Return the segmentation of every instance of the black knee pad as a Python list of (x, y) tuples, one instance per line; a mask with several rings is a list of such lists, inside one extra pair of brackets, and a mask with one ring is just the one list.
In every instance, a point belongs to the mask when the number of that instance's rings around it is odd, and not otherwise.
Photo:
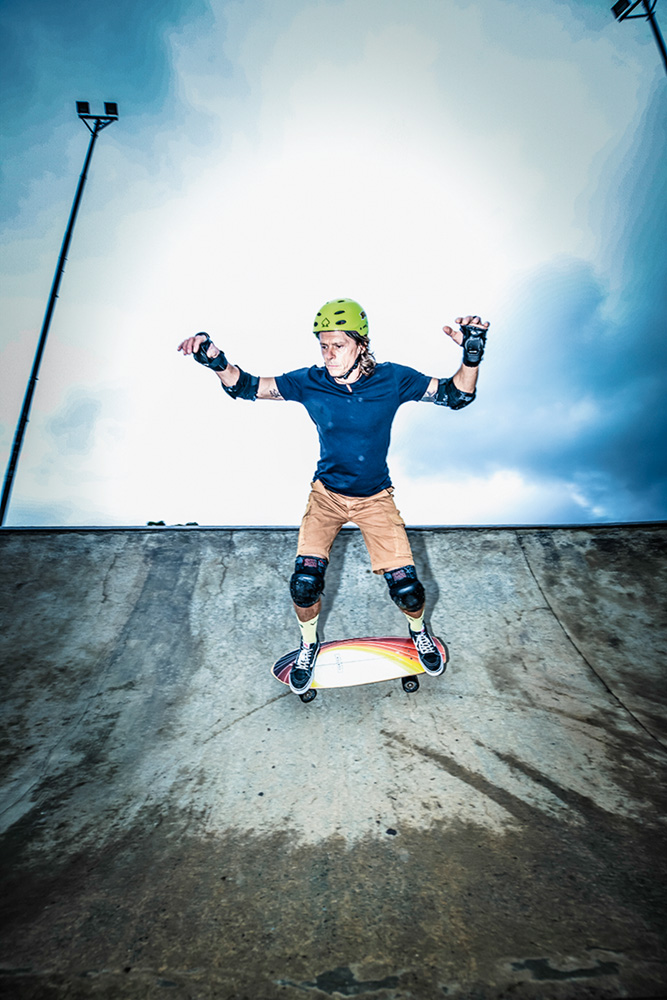
[(389, 588), (391, 598), (402, 611), (418, 611), (425, 603), (425, 589), (417, 577), (415, 566), (409, 565), (391, 571), (385, 572), (384, 576)]
[(315, 604), (324, 590), (324, 577), (328, 561), (322, 558), (313, 556), (298, 556), (295, 563), (295, 571), (290, 580), (290, 593), (295, 606), (305, 608)]

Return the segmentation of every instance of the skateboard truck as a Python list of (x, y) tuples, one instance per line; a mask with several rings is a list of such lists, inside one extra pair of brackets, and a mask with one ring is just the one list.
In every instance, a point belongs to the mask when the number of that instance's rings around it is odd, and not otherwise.
[[(401, 678), (402, 687), (405, 692), (410, 694), (418, 691), (420, 686), (418, 678), (414, 676), (406, 676)], [(303, 703), (307, 704), (315, 700), (317, 696), (317, 689), (311, 688), (299, 695), (300, 698)]]

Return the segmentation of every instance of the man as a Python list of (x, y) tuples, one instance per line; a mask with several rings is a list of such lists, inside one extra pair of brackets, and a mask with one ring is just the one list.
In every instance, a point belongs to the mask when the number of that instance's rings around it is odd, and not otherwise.
[(330, 548), (342, 525), (349, 521), (359, 525), (370, 556), (373, 573), (384, 574), (391, 598), (403, 612), (424, 671), (435, 676), (445, 670), (442, 658), (425, 623), (425, 591), (418, 577), (403, 521), (393, 501), (393, 491), (386, 462), (392, 421), (399, 406), (406, 401), (426, 400), (458, 410), (473, 401), (489, 323), (474, 315), (458, 318), (459, 331), (445, 325), (444, 332), (463, 348), (463, 362), (453, 377), (444, 379), (426, 376), (409, 367), (390, 363), (378, 364), (371, 353), (366, 312), (352, 299), (337, 299), (326, 303), (316, 315), (313, 331), (319, 342), (324, 364), (272, 377), (253, 377), (230, 363), (204, 332), (184, 340), (177, 349), (215, 371), (224, 389), (231, 398), (287, 400), (302, 402), (317, 428), (320, 442), (320, 457), (299, 534), (295, 570), (290, 581), (290, 591), (301, 632), (301, 645), (290, 675), (290, 688), (300, 695), (310, 687), (320, 643), (316, 632)]

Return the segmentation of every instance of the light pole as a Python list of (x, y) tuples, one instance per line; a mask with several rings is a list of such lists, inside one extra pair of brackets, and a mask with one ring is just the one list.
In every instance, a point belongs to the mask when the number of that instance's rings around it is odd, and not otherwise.
[(118, 105), (112, 102), (105, 102), (103, 115), (91, 115), (89, 102), (77, 101), (76, 106), (77, 113), (90, 132), (91, 136), (82, 172), (80, 176), (59, 257), (35, 355), (20, 415), (6, 472), (0, 504), (0, 527), (4, 523), (13, 483), (14, 474), (16, 469), (38, 375), (40, 365), (61, 281), (64, 271), (74, 226), (95, 144), (98, 135), (103, 129), (118, 119)]
[[(667, 71), (667, 52), (663, 38), (654, 13), (657, 0), (622, 0), (618, 0), (611, 9), (618, 22), (628, 19), (648, 19), (657, 45), (662, 57), (666, 73)], [(644, 8), (643, 12), (633, 13), (640, 5)]]

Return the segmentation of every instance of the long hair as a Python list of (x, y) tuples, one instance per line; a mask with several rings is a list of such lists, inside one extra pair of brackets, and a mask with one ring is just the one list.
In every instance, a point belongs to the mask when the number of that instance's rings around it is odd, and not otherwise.
[(359, 359), (359, 367), (362, 374), (366, 376), (372, 375), (375, 369), (377, 363), (374, 355), (370, 350), (370, 342), (368, 336), (363, 336), (354, 331), (345, 331), (345, 333), (359, 345), (362, 349)]

